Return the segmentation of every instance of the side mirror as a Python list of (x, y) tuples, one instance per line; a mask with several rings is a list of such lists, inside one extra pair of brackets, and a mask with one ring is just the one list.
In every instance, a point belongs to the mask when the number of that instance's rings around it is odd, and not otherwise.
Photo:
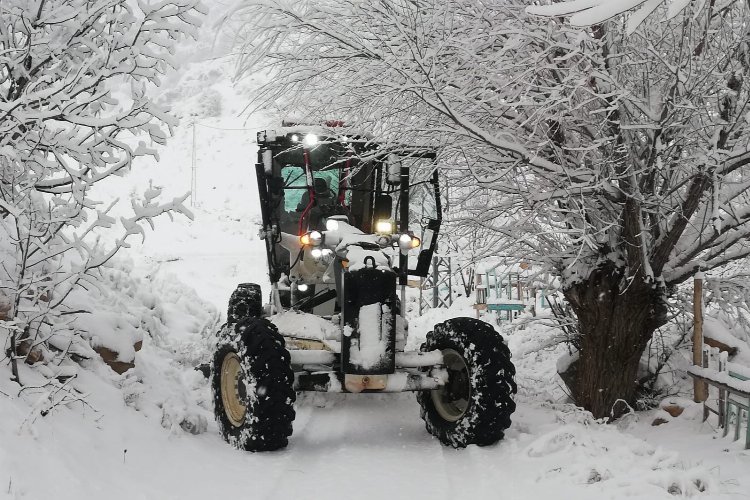
[(401, 181), (401, 174), (402, 162), (400, 158), (395, 154), (388, 154), (387, 161), (387, 171), (386, 180), (387, 184), (392, 185), (400, 185)]
[(381, 194), (375, 198), (374, 213), (374, 219), (377, 220), (390, 219), (392, 214), (392, 199), (390, 195), (385, 194)]
[(273, 172), (273, 152), (269, 149), (265, 149), (262, 153), (264, 171), (267, 176), (272, 176)]
[(441, 221), (437, 219), (429, 219), (427, 226), (424, 230), (422, 242), (422, 249), (418, 255), (416, 268), (407, 270), (410, 275), (425, 277), (429, 274), (433, 256), (437, 245), (437, 237), (440, 231)]

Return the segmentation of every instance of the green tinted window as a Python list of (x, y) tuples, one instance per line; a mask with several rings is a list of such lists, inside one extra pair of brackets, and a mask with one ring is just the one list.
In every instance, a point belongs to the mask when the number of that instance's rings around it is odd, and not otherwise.
[(287, 212), (292, 212), (296, 210), (306, 189), (306, 183), (304, 169), (300, 167), (292, 165), (287, 165), (281, 169), (281, 175), (284, 180), (284, 210)]
[[(302, 166), (290, 165), (281, 168), (281, 175), (284, 180), (284, 209), (287, 213), (297, 211), (307, 190), (305, 172)], [(314, 178), (319, 178), (325, 180), (331, 193), (331, 198), (335, 198), (338, 194), (339, 178), (339, 171), (335, 169), (323, 171), (313, 171)], [(351, 198), (351, 193), (347, 192), (347, 200)]]

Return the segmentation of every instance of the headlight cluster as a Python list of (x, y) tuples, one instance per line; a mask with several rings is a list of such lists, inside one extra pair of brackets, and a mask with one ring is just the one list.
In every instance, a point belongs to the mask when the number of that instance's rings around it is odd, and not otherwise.
[(417, 248), (421, 245), (421, 240), (413, 234), (408, 233), (398, 234), (394, 234), (394, 223), (389, 220), (377, 220), (375, 226), (375, 232), (379, 235), (378, 242), (380, 246), (384, 247), (397, 244), (401, 250), (406, 251)]
[[(375, 231), (378, 236), (377, 241), (378, 245), (383, 248), (391, 246), (394, 247), (398, 246), (403, 252), (418, 248), (421, 244), (421, 239), (410, 233), (393, 233), (394, 225), (393, 221), (387, 220), (380, 220), (375, 222)], [(320, 231), (314, 230), (300, 236), (300, 242), (303, 247), (308, 246), (313, 248), (309, 251), (314, 259), (329, 258), (333, 256), (333, 250), (326, 248), (319, 248), (325, 241), (325, 234)], [(335, 219), (329, 219), (325, 222), (327, 231), (335, 231), (339, 229), (339, 221)], [(332, 241), (330, 246), (335, 246), (336, 241)]]
[(318, 231), (311, 231), (300, 236), (300, 243), (304, 246), (319, 246), (323, 241), (323, 234)]
[(314, 259), (329, 258), (333, 256), (333, 250), (325, 248), (317, 248), (323, 243), (324, 235), (319, 231), (311, 231), (300, 236), (300, 243), (304, 246), (310, 246), (315, 247), (310, 250), (310, 254)]

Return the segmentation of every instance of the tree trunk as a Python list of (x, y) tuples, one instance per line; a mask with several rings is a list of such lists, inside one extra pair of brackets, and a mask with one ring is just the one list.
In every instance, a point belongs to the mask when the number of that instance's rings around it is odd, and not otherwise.
[(565, 295), (577, 315), (580, 335), (579, 353), (572, 390), (572, 395), (577, 404), (590, 411), (596, 418), (609, 417), (616, 418), (628, 412), (628, 405), (633, 406), (636, 395), (639, 361), (655, 330), (666, 322), (666, 309), (664, 299), (664, 290), (650, 282), (645, 282), (640, 274), (629, 278), (622, 268), (617, 268), (612, 264), (603, 266), (592, 272), (587, 279), (572, 286), (565, 290)]

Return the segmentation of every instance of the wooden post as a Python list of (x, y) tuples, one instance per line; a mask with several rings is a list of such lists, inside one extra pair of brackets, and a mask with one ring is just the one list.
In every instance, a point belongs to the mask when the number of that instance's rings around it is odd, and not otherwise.
[[(482, 303), (480, 290), (481, 290), (480, 286), (482, 285), (481, 273), (475, 271), (475, 292), (476, 296), (475, 305), (478, 306)], [(476, 307), (476, 316), (478, 320), (480, 317), (480, 312), (479, 307)], [(486, 299), (485, 297), (484, 303), (486, 303)]]
[[(702, 297), (703, 273), (699, 272), (695, 275), (694, 282), (694, 322), (693, 345), (693, 365), (703, 368), (703, 318)], [(694, 379), (694, 402), (706, 402), (708, 394), (707, 383)]]

